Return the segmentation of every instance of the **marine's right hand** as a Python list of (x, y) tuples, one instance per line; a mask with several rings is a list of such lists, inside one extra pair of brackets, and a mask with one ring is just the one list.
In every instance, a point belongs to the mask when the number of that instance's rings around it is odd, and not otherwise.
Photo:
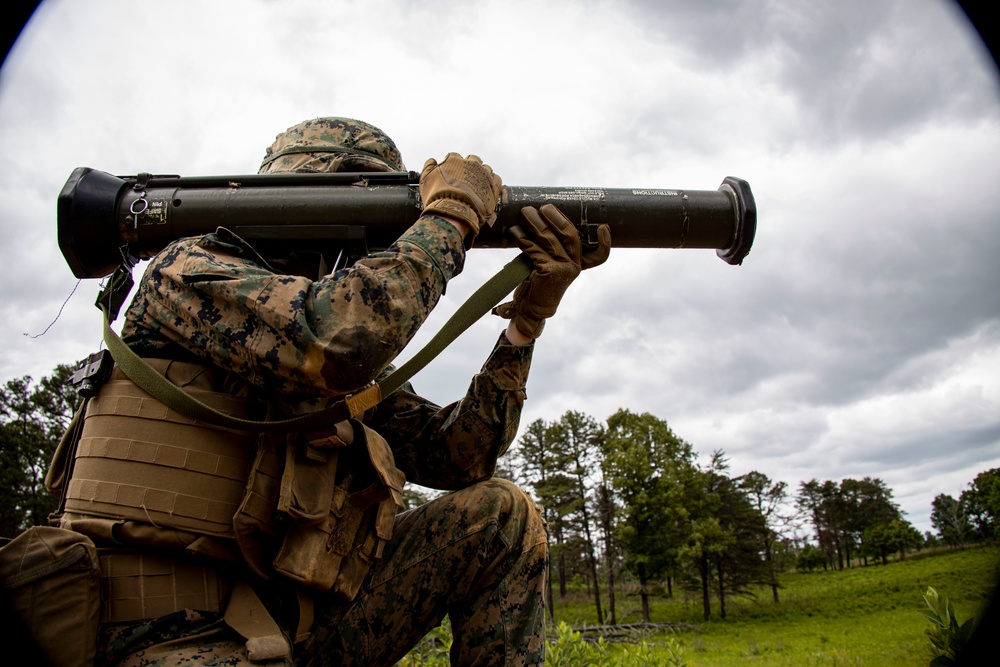
[(450, 220), (465, 222), (476, 235), (483, 224), (492, 225), (496, 218), (496, 211), (502, 184), (501, 178), (477, 156), (473, 155), (463, 158), (459, 154), (451, 152), (440, 165), (433, 157), (427, 160), (421, 172), (419, 184), (424, 213), (434, 213)]

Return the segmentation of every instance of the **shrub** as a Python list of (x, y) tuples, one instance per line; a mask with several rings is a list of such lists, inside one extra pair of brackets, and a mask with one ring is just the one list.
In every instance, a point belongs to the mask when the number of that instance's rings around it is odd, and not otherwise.
[(941, 598), (933, 587), (929, 587), (923, 597), (930, 611), (918, 612), (931, 622), (932, 626), (924, 630), (930, 640), (932, 657), (929, 667), (949, 667), (958, 664), (957, 657), (968, 642), (974, 630), (974, 623), (972, 617), (959, 625), (950, 601), (946, 598)]
[(558, 637), (548, 645), (545, 665), (548, 667), (684, 667), (683, 655), (678, 642), (672, 636), (667, 639), (662, 652), (658, 652), (654, 647), (644, 642), (637, 645), (623, 646), (613, 646), (601, 638), (594, 642), (587, 642), (579, 632), (574, 631), (567, 623), (561, 622), (557, 627)]
[[(659, 651), (645, 642), (634, 646), (613, 646), (602, 639), (592, 642), (586, 640), (563, 621), (556, 628), (556, 637), (550, 637), (545, 663), (546, 667), (684, 667), (683, 652), (675, 638), (669, 637)], [(452, 641), (450, 626), (447, 621), (426, 636), (396, 667), (446, 667), (450, 664), (449, 653)]]

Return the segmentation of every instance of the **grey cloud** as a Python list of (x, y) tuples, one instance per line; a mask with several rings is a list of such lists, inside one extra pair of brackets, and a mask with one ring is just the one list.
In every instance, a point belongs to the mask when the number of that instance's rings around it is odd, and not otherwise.
[[(962, 470), (979, 463), (987, 467), (990, 460), (997, 461), (1000, 456), (1000, 419), (994, 419), (988, 423), (967, 425), (955, 423), (954, 428), (928, 433), (924, 438), (888, 444), (882, 443), (864, 448), (864, 454), (852, 464), (860, 467), (867, 466), (876, 471), (894, 468), (903, 460), (909, 465), (918, 465), (922, 462), (933, 461), (938, 474), (943, 474), (956, 470)], [(945, 457), (941, 456), (943, 450), (949, 454)]]
[[(769, 3), (728, 2), (698, 3), (635, 0), (630, 5), (637, 24), (667, 44), (683, 45), (682, 56), (688, 67), (709, 75), (721, 70), (757, 72), (763, 62), (782, 91), (794, 95), (799, 103), (799, 129), (792, 136), (799, 142), (893, 139), (903, 136), (912, 126), (959, 118), (970, 122), (994, 111), (998, 100), (998, 77), (986, 50), (968, 20), (953, 3), (934, 0), (917, 2), (853, 2)], [(967, 66), (971, 59), (980, 67)], [(782, 141), (789, 141), (788, 128)]]

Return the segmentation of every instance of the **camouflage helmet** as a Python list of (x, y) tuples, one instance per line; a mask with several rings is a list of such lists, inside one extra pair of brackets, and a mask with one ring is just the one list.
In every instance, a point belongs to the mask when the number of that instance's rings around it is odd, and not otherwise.
[(394, 142), (380, 129), (363, 121), (338, 117), (322, 117), (302, 122), (277, 135), (273, 144), (267, 148), (258, 173), (361, 171), (406, 171), (401, 156)]

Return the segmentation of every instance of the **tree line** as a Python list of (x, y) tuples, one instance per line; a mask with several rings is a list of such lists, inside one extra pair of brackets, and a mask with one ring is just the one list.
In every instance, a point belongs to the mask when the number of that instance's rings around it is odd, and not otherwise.
[[(1000, 536), (1000, 468), (994, 468), (978, 474), (957, 499), (948, 494), (939, 494), (933, 499), (930, 518), (931, 522), (942, 542), (949, 546), (960, 547), (972, 542), (992, 541)], [(935, 536), (928, 535), (929, 539)]]
[[(699, 595), (705, 621), (714, 613), (726, 617), (726, 600), (763, 586), (779, 602), (779, 573), (793, 567), (801, 571), (885, 564), (894, 553), (904, 559), (908, 550), (938, 544), (938, 535), (922, 534), (908, 522), (886, 483), (878, 478), (802, 481), (794, 492), (759, 470), (732, 476), (725, 453), (719, 450), (700, 462), (692, 445), (675, 434), (664, 419), (621, 409), (602, 423), (581, 412), (568, 411), (555, 421), (537, 420), (527, 426), (502, 474), (532, 490), (549, 525), (552, 572), (548, 597), (549, 613), (554, 619), (553, 600), (568, 595), (571, 580), (580, 582), (593, 601), (596, 622), (612, 625), (616, 620), (616, 597), (624, 577), (640, 599), (643, 620), (649, 622), (649, 598), (654, 594), (672, 596), (677, 586)], [(964, 544), (963, 539), (994, 540), (1000, 529), (1000, 468), (980, 473), (957, 502), (936, 498), (932, 521), (945, 543)], [(801, 535), (805, 526), (812, 530), (808, 539)]]
[[(598, 625), (617, 622), (618, 593), (627, 590), (639, 596), (643, 621), (650, 622), (650, 596), (672, 596), (678, 587), (698, 595), (706, 621), (715, 613), (725, 618), (727, 600), (764, 585), (779, 602), (779, 574), (792, 567), (806, 570), (886, 563), (891, 554), (940, 543), (956, 546), (1000, 537), (1000, 467), (980, 473), (958, 499), (942, 493), (934, 499), (930, 519), (937, 533), (921, 535), (904, 517), (889, 487), (879, 478), (804, 481), (793, 495), (785, 482), (773, 480), (760, 470), (732, 476), (724, 451), (716, 451), (701, 462), (693, 446), (674, 433), (665, 420), (649, 414), (620, 409), (603, 423), (579, 411), (568, 411), (554, 421), (539, 420), (529, 423), (510, 454), (502, 460), (499, 474), (531, 490), (548, 524), (552, 570), (547, 597), (548, 615), (555, 620), (554, 601), (581, 585), (592, 600)], [(7, 381), (0, 390), (0, 535), (11, 537), (32, 525), (44, 525), (57, 504), (42, 485), (47, 465), (79, 401), (71, 385), (72, 366), (61, 365), (37, 384), (29, 376)], [(813, 532), (809, 539), (801, 537), (800, 531), (807, 524)], [(408, 496), (419, 503), (421, 494), (411, 490)]]
[(44, 476), (56, 447), (78, 403), (76, 393), (69, 380), (73, 370), (69, 365), (59, 365), (54, 372), (37, 383), (29, 376), (8, 380), (0, 389), (0, 537), (13, 537), (30, 526), (47, 524), (48, 515), (57, 508), (57, 501), (44, 487)]
[(699, 463), (693, 446), (676, 435), (662, 418), (621, 409), (600, 425), (593, 417), (571, 410), (554, 422), (538, 420), (528, 425), (517, 446), (507, 474), (522, 485), (532, 489), (549, 527), (552, 574), (548, 599), (549, 613), (554, 619), (553, 600), (567, 594), (571, 578), (581, 579), (592, 598), (598, 624), (614, 624), (617, 616), (616, 579), (621, 572), (630, 578), (640, 599), (643, 621), (649, 622), (650, 596), (662, 588), (665, 595), (673, 595), (675, 585), (699, 591), (705, 619), (711, 616), (713, 605), (724, 618), (727, 597), (746, 593), (752, 584), (771, 584), (774, 597), (778, 597), (776, 544), (788, 520), (780, 510), (787, 494), (786, 485), (756, 471), (737, 477), (730, 476), (728, 461), (722, 451), (715, 451), (705, 465)]

